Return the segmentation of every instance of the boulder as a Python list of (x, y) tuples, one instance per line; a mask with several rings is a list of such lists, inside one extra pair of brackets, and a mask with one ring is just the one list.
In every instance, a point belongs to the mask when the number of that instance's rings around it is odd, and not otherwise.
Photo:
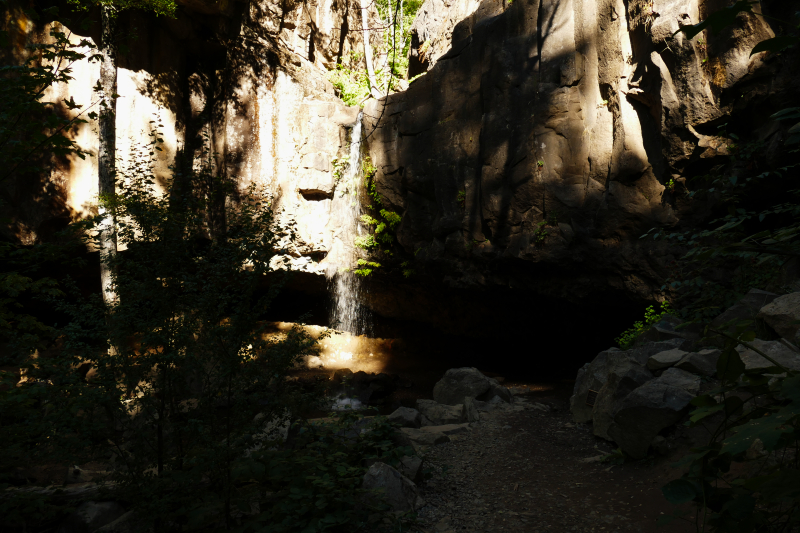
[(137, 523), (136, 516), (133, 511), (129, 511), (112, 522), (96, 530), (96, 533), (130, 533), (136, 530)]
[(79, 506), (72, 515), (66, 519), (59, 529), (62, 531), (84, 531), (93, 532), (115, 521), (127, 513), (120, 503), (112, 501), (99, 502), (91, 501), (86, 501)]
[(416, 409), (405, 407), (400, 407), (388, 416), (388, 421), (401, 427), (419, 428), (421, 424), (421, 413)]
[(401, 428), (396, 435), (396, 442), (401, 445), (416, 447), (421, 446), (430, 446), (451, 441), (447, 434), (430, 429), (442, 426), (432, 426), (419, 429), (413, 428)]
[(651, 326), (641, 334), (637, 340), (637, 344), (648, 342), (656, 342), (676, 339), (690, 343), (698, 340), (700, 336), (697, 332), (688, 330), (687, 328), (675, 329), (684, 322), (677, 317), (670, 315), (665, 315), (655, 324)]
[(674, 367), (691, 373), (710, 377), (716, 374), (717, 363), (722, 351), (715, 349), (707, 349), (688, 354), (675, 364)]
[(512, 396), (509, 390), (498, 382), (495, 378), (487, 378), (489, 382), (489, 390), (482, 395), (481, 395), (480, 399), (484, 401), (491, 401), (495, 398), (498, 398), (507, 403), (512, 402)]
[(608, 440), (613, 440), (608, 433), (608, 429), (612, 422), (614, 412), (619, 402), (635, 389), (653, 378), (653, 374), (638, 361), (631, 357), (625, 352), (617, 352), (609, 356), (607, 363), (608, 377), (606, 382), (598, 393), (592, 412), (593, 430), (595, 435)]
[[(725, 324), (732, 321), (750, 320), (754, 320), (757, 316), (762, 308), (776, 299), (779, 295), (769, 292), (763, 291), (756, 289), (751, 289), (742, 299), (712, 320), (709, 328), (719, 330)], [(720, 336), (712, 336), (711, 341), (716, 344), (724, 344), (725, 339)], [(736, 329), (730, 326), (727, 333), (733, 333)]]
[(398, 470), (406, 477), (416, 483), (423, 481), (423, 460), (417, 456), (404, 456), (400, 459), (400, 463), (398, 466)]
[[(759, 339), (755, 339), (749, 343), (755, 348), (764, 353), (785, 367), (791, 370), (800, 371), (800, 353), (798, 353), (779, 341), (766, 341)], [(758, 370), (775, 366), (768, 360), (754, 351), (739, 345), (736, 349), (740, 356), (745, 366), (745, 370)]]
[(397, 513), (413, 512), (422, 507), (425, 503), (419, 495), (415, 483), (387, 464), (378, 462), (373, 464), (364, 476), (362, 484), (363, 489), (378, 492), (380, 498), (386, 502)]
[(651, 444), (660, 431), (678, 422), (689, 409), (690, 401), (696, 396), (686, 389), (693, 390), (696, 384), (699, 389), (699, 378), (679, 369), (669, 368), (663, 375), (644, 384), (634, 390), (619, 402), (613, 416), (613, 422), (608, 429), (608, 434), (620, 447), (625, 453), (636, 459), (645, 457)]
[(696, 397), (700, 390), (700, 380), (699, 376), (681, 369), (675, 368), (673, 367), (666, 370), (664, 372), (658, 379), (659, 383), (663, 383), (670, 386), (680, 388)]
[(435, 425), (452, 424), (457, 424), (467, 421), (464, 410), (464, 404), (450, 405), (446, 405), (430, 400), (418, 399), (416, 403), (418, 411)]
[(570, 399), (570, 409), (575, 423), (586, 423), (593, 419), (593, 406), (588, 404), (589, 391), (599, 392), (608, 380), (608, 358), (613, 354), (623, 354), (643, 366), (647, 364), (649, 358), (658, 353), (688, 346), (688, 341), (679, 338), (665, 341), (653, 342), (648, 342), (629, 350), (621, 351), (616, 348), (611, 348), (598, 354), (592, 362), (585, 365), (578, 371), (572, 397)]
[(585, 423), (592, 420), (592, 413), (593, 407), (587, 403), (587, 400), (590, 390), (596, 392), (600, 390), (607, 380), (607, 361), (609, 353), (619, 352), (618, 348), (610, 348), (610, 349), (599, 353), (590, 363), (586, 363), (578, 372), (575, 383), (573, 393), (570, 399), (570, 408), (573, 418), (576, 423)]
[(479, 422), (480, 416), (476, 403), (478, 401), (473, 398), (469, 397), (464, 397), (464, 414), (468, 423), (474, 423)]
[(688, 353), (684, 351), (676, 348), (675, 349), (664, 351), (651, 356), (649, 358), (646, 365), (649, 370), (654, 371), (660, 370), (671, 367), (683, 359)]
[(461, 404), (466, 396), (475, 398), (480, 396), (487, 392), (492, 388), (488, 378), (475, 368), (468, 367), (448, 369), (443, 378), (434, 386), (433, 395), (434, 400), (440, 404), (451, 405)]
[(780, 335), (784, 338), (793, 341), (800, 328), (800, 292), (793, 292), (776, 298), (770, 303), (761, 308), (757, 316), (762, 319)]
[(667, 340), (647, 343), (639, 345), (625, 352), (629, 356), (641, 364), (646, 365), (648, 360), (651, 356), (664, 351), (668, 351), (674, 349), (681, 349), (688, 352), (693, 349), (693, 342), (682, 338), (674, 338)]

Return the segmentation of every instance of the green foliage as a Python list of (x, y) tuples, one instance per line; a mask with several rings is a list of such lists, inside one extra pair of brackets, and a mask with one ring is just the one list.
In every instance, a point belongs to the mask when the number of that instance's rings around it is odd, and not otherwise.
[[(409, 49), (411, 41), (410, 27), (418, 10), (422, 4), (422, 0), (379, 0), (375, 3), (381, 22), (381, 44), (375, 48), (375, 58), (383, 58), (382, 62), (373, 64), (378, 92), (383, 94), (400, 89), (400, 80), (407, 78)], [(327, 75), (334, 87), (337, 94), (346, 104), (352, 106), (361, 105), (370, 95), (369, 80), (366, 71), (363, 54), (353, 51)]]
[(536, 229), (533, 235), (534, 243), (537, 245), (542, 245), (546, 240), (546, 238), (549, 233), (545, 228), (547, 223), (546, 221), (541, 221), (536, 224)]
[[(746, 533), (758, 531), (794, 531), (800, 524), (800, 466), (797, 451), (800, 434), (800, 376), (749, 344), (755, 336), (749, 321), (723, 325), (719, 331), (708, 331), (726, 337), (727, 341), (717, 366), (717, 374), (721, 380), (719, 387), (694, 399), (689, 425), (710, 428), (711, 436), (707, 445), (693, 449), (679, 464), (689, 469), (682, 477), (667, 484), (661, 491), (672, 504), (696, 503), (698, 530), (725, 533)], [(739, 345), (757, 352), (774, 364), (770, 368), (747, 371), (736, 349)], [(735, 327), (735, 335), (724, 334), (729, 327)], [(663, 522), (675, 517), (669, 515)]]
[(372, 235), (365, 236), (361, 236), (357, 237), (354, 242), (355, 246), (364, 250), (369, 250), (378, 246), (378, 243)]
[(458, 191), (456, 199), (459, 205), (463, 208), (465, 207), (466, 194), (464, 190), (459, 190), (461, 191)]
[(414, 269), (410, 267), (412, 266), (410, 261), (404, 261), (401, 265), (402, 273), (404, 277), (408, 279), (408, 278), (412, 277), (415, 273)]
[(381, 264), (362, 259), (358, 259), (357, 264), (360, 268), (354, 270), (353, 272), (357, 275), (362, 277), (366, 277), (370, 275), (373, 271), (373, 270), (381, 267)]
[(632, 347), (639, 336), (647, 330), (651, 326), (657, 323), (662, 319), (664, 315), (671, 314), (675, 312), (670, 306), (669, 302), (665, 301), (660, 304), (658, 312), (653, 306), (648, 306), (645, 311), (644, 320), (635, 322), (632, 327), (623, 332), (615, 341), (622, 350), (626, 350)]
[[(395, 239), (393, 232), (401, 220), (401, 215), (383, 208), (383, 200), (378, 192), (375, 177), (377, 170), (372, 163), (369, 156), (364, 156), (362, 164), (362, 169), (364, 176), (364, 188), (372, 203), (368, 208), (377, 216), (362, 214), (359, 221), (372, 228), (372, 235), (358, 236), (354, 242), (355, 246), (365, 251), (375, 254), (380, 254), (386, 257), (391, 257), (392, 253), (387, 247), (391, 246)], [(380, 263), (359, 258), (358, 263), (359, 269), (354, 270), (355, 274), (365, 277), (371, 275), (376, 269), (381, 267)]]
[[(736, 135), (722, 132), (731, 139), (727, 166), (715, 168), (710, 174), (692, 178), (689, 183), (696, 188), (686, 194), (691, 201), (714, 203), (722, 214), (701, 227), (685, 231), (652, 228), (641, 238), (663, 239), (688, 248), (688, 252), (673, 265), (670, 279), (661, 289), (674, 292), (683, 318), (704, 324), (752, 288), (762, 288), (776, 276), (785, 258), (800, 253), (800, 203), (797, 198), (799, 191), (793, 190), (791, 179), (799, 165), (796, 150), (788, 154), (795, 162), (774, 170), (758, 172), (761, 143), (741, 142)], [(781, 112), (773, 117), (792, 119), (794, 114)]]
[(342, 180), (346, 171), (349, 166), (349, 155), (345, 155), (339, 158), (334, 158), (331, 163), (332, 163), (332, 170), (334, 179), (337, 183)]
[(384, 221), (388, 224), (390, 229), (394, 229), (401, 221), (401, 217), (399, 214), (384, 209), (380, 209), (380, 214)]
[(369, 81), (366, 72), (357, 67), (363, 55), (352, 51), (349, 63), (354, 66), (349, 67), (341, 63), (337, 64), (335, 69), (328, 73), (328, 79), (332, 84), (338, 96), (349, 106), (358, 106), (369, 97)]
[(135, 9), (152, 12), (157, 16), (166, 16), (174, 19), (177, 6), (174, 0), (68, 0), (69, 4), (79, 10), (86, 10), (100, 6), (110, 6), (114, 8), (114, 12), (117, 13), (124, 10)]

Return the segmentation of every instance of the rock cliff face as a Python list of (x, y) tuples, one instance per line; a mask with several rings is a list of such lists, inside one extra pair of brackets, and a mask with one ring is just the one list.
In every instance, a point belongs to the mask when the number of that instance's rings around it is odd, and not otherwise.
[[(675, 31), (723, 5), (715, 0), (515, 0), (427, 0), (412, 28), (411, 75), (426, 72), (403, 92), (367, 102), (364, 111), (365, 141), (377, 171), (375, 182), (389, 209), (403, 214), (397, 235), (402, 254), (419, 275), (408, 280), (375, 277), (365, 304), (383, 316), (429, 322), (451, 331), (474, 334), (506, 323), (533, 299), (578, 303), (652, 300), (662, 282), (670, 250), (638, 237), (652, 226), (676, 224), (692, 212), (680, 194), (685, 176), (712, 168), (729, 142), (719, 134), (719, 125), (736, 120), (757, 132), (771, 150), (779, 141), (774, 125), (764, 125), (769, 112), (787, 106), (793, 79), (786, 57), (749, 56), (753, 44), (774, 34), (761, 16), (740, 16), (735, 26), (719, 35), (689, 41)], [(177, 19), (164, 21), (133, 13), (122, 18), (123, 32), (136, 26), (139, 37), (120, 60), (117, 145), (123, 168), (133, 146), (147, 139), (155, 120), (165, 142), (156, 168), (163, 180), (176, 159), (199, 161), (208, 157), (220, 173), (237, 180), (241, 187), (256, 182), (273, 192), (288, 252), (282, 263), (307, 275), (302, 284), (321, 292), (324, 279), (321, 264), (338, 230), (330, 217), (335, 182), (331, 161), (347, 152), (358, 110), (338, 101), (324, 71), (352, 52), (363, 51), (360, 10), (353, 0), (219, 2), (184, 0)], [(92, 212), (97, 189), (95, 159), (62, 161), (47, 180), (4, 190), (15, 225), (8, 230), (24, 242), (34, 242), (69, 219)], [(83, 62), (74, 68), (75, 82), (52, 91), (51, 98), (90, 102), (99, 67)], [(45, 39), (51, 24), (39, 26), (10, 10), (17, 43), (26, 37)], [(74, 132), (82, 147), (96, 152), (96, 124), (89, 122)], [(379, 27), (377, 13), (370, 11), (370, 26)], [(377, 47), (381, 38), (373, 31), (369, 39)]]
[[(711, 3), (631, 0), (519, 0), (506, 6), (488, 0), (452, 33), (452, 47), (437, 59), (435, 46), (427, 48), (435, 65), (404, 92), (367, 104), (369, 151), (378, 169), (378, 190), (403, 217), (397, 239), (422, 267), (439, 274), (447, 286), (466, 288), (501, 286), (576, 300), (610, 289), (631, 298), (648, 299), (661, 287), (668, 250), (638, 239), (650, 227), (676, 224), (687, 208), (677, 199), (685, 175), (708, 167), (728, 142), (717, 137), (717, 126), (764, 94), (763, 86), (743, 99), (734, 98), (759, 85), (758, 76), (767, 69), (760, 55), (749, 56), (754, 43), (774, 35), (761, 17), (740, 15), (737, 27), (707, 42), (675, 34), (681, 25), (697, 23)], [(422, 42), (448, 26), (426, 13), (430, 28), (420, 18), (414, 27)], [(438, 0), (425, 3), (435, 12)]]
[[(197, 162), (210, 158), (217, 172), (236, 180), (242, 189), (252, 182), (265, 187), (274, 195), (289, 253), (285, 261), (298, 270), (314, 270), (312, 258), (324, 251), (334, 228), (326, 228), (333, 183), (331, 160), (347, 152), (349, 130), (356, 121), (359, 109), (346, 107), (335, 95), (324, 70), (352, 52), (363, 50), (362, 32), (349, 30), (361, 27), (358, 2), (209, 2), (190, 0), (179, 9), (177, 18), (164, 20), (134, 12), (121, 14), (120, 34), (135, 33), (128, 52), (120, 55), (117, 112), (117, 154), (123, 171), (131, 160), (133, 151), (148, 140), (148, 134), (157, 127), (164, 142), (156, 166), (157, 177), (167, 179), (178, 156)], [(97, 190), (97, 158), (63, 160), (44, 182), (5, 190), (15, 225), (8, 229), (22, 242), (33, 242), (72, 218), (88, 215), (95, 209)], [(73, 82), (54, 88), (48, 96), (53, 101), (72, 98), (84, 106), (94, 101), (93, 86), (99, 75), (99, 65), (84, 60), (73, 65)], [(21, 12), (11, 11), (10, 16), (15, 19), (16, 41), (45, 41), (56, 21), (38, 26)], [(73, 134), (82, 148), (94, 155), (97, 151), (97, 122), (91, 121), (78, 127)], [(373, 34), (374, 45), (381, 39)]]

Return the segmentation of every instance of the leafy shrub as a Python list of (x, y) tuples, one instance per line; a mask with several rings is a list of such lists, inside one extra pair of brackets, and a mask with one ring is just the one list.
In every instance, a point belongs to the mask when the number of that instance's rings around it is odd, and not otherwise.
[(674, 310), (670, 307), (669, 302), (665, 301), (660, 304), (659, 311), (656, 311), (653, 306), (648, 306), (645, 311), (644, 320), (635, 322), (632, 327), (623, 332), (615, 341), (622, 350), (626, 350), (632, 347), (639, 336), (647, 330), (651, 326), (659, 322), (664, 315), (675, 313)]

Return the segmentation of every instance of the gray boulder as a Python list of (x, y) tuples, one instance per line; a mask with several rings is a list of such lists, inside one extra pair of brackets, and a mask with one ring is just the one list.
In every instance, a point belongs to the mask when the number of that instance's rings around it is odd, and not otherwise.
[(498, 398), (507, 403), (512, 402), (512, 396), (509, 390), (498, 382), (495, 378), (487, 378), (489, 382), (489, 390), (481, 396), (481, 400), (486, 401), (491, 401), (495, 398)]
[(660, 431), (678, 422), (689, 409), (690, 402), (696, 395), (686, 390), (694, 388), (696, 382), (699, 388), (699, 378), (678, 369), (670, 368), (663, 375), (644, 384), (634, 390), (621, 401), (614, 413), (613, 422), (608, 429), (608, 434), (620, 447), (624, 452), (636, 459), (645, 457), (651, 444)]
[[(776, 299), (779, 295), (769, 292), (763, 291), (756, 289), (751, 289), (742, 299), (719, 315), (710, 323), (710, 328), (720, 331), (723, 325), (731, 321), (752, 320), (756, 319), (759, 313), (762, 308)], [(724, 344), (725, 339), (719, 335), (710, 337), (711, 342), (719, 345)], [(730, 326), (726, 333), (735, 333), (735, 328)]]
[(793, 292), (776, 298), (770, 303), (761, 308), (757, 316), (762, 319), (780, 335), (784, 338), (793, 341), (800, 328), (800, 292)]
[(687, 346), (695, 341), (699, 340), (699, 334), (684, 328), (675, 329), (684, 322), (677, 317), (670, 315), (665, 315), (655, 324), (651, 326), (641, 334), (637, 340), (637, 344), (648, 342), (656, 342), (677, 339), (683, 343), (685, 342)]
[(421, 413), (416, 409), (405, 407), (400, 407), (387, 417), (389, 422), (397, 425), (401, 427), (419, 428), (421, 424)]
[(86, 501), (80, 505), (70, 517), (64, 522), (60, 528), (61, 531), (84, 531), (93, 532), (115, 521), (126, 514), (126, 510), (117, 502), (109, 501), (102, 502)]
[[(764, 353), (785, 367), (791, 370), (800, 371), (800, 353), (798, 353), (779, 341), (766, 341), (759, 339), (755, 339), (749, 343), (755, 348)], [(774, 366), (773, 363), (754, 351), (739, 345), (736, 349), (740, 356), (745, 366), (745, 370), (758, 370), (767, 368)]]
[(668, 351), (674, 349), (681, 349), (689, 352), (693, 346), (693, 342), (680, 338), (674, 338), (668, 340), (646, 343), (625, 351), (626, 354), (641, 364), (646, 365), (648, 360), (651, 356), (664, 351)]
[(592, 412), (593, 430), (595, 435), (608, 440), (613, 440), (607, 431), (613, 420), (613, 414), (619, 403), (635, 389), (653, 378), (653, 374), (639, 362), (624, 352), (619, 352), (609, 355), (607, 363), (607, 369), (608, 373), (607, 380), (598, 393)]
[(676, 348), (658, 353), (649, 357), (646, 365), (649, 370), (654, 371), (660, 370), (671, 367), (683, 359), (688, 353), (684, 351)]
[(722, 352), (717, 349), (708, 349), (688, 354), (673, 366), (679, 369), (696, 374), (710, 377), (716, 375), (717, 362)]
[(664, 372), (658, 379), (659, 383), (680, 388), (695, 396), (699, 393), (701, 380), (700, 380), (699, 376), (681, 369), (675, 368), (674, 367), (666, 370)]
[(433, 425), (456, 424), (467, 421), (463, 404), (451, 405), (444, 405), (432, 400), (418, 399), (416, 403), (418, 411), (429, 420)]
[(572, 397), (570, 399), (570, 409), (575, 423), (585, 423), (593, 420), (594, 407), (588, 404), (589, 390), (599, 393), (608, 380), (609, 367), (608, 360), (611, 355), (623, 354), (628, 358), (637, 362), (644, 367), (652, 355), (675, 349), (686, 348), (690, 343), (684, 339), (677, 338), (665, 341), (653, 342), (648, 342), (629, 350), (623, 351), (613, 348), (599, 353), (592, 362), (585, 365), (578, 371)]
[(431, 426), (419, 429), (413, 428), (401, 428), (397, 435), (396, 440), (398, 444), (416, 448), (420, 446), (430, 446), (444, 443), (450, 441), (450, 437), (443, 432), (433, 429), (443, 426)]
[(404, 456), (400, 459), (400, 463), (398, 466), (398, 470), (407, 478), (416, 483), (423, 481), (423, 460), (417, 456)]
[(573, 394), (570, 399), (570, 408), (573, 418), (576, 423), (585, 423), (592, 420), (592, 415), (593, 407), (587, 402), (590, 390), (597, 392), (600, 390), (607, 380), (607, 363), (609, 354), (617, 352), (621, 352), (616, 348), (613, 348), (599, 353), (590, 363), (586, 363), (578, 372), (574, 387)]
[(133, 511), (129, 511), (112, 522), (96, 530), (96, 533), (130, 533), (136, 530), (137, 522), (136, 516)]
[(440, 404), (451, 405), (461, 404), (466, 396), (475, 398), (480, 396), (489, 391), (491, 386), (488, 378), (475, 368), (468, 367), (448, 369), (443, 378), (434, 386), (433, 395), (434, 400)]
[(364, 476), (362, 484), (363, 489), (379, 492), (379, 497), (389, 504), (394, 511), (400, 513), (415, 511), (425, 505), (424, 500), (420, 497), (415, 483), (390, 466), (379, 462), (373, 464)]
[(464, 402), (464, 414), (468, 423), (474, 423), (479, 422), (480, 416), (476, 402), (478, 401), (473, 398), (469, 397), (465, 397)]

